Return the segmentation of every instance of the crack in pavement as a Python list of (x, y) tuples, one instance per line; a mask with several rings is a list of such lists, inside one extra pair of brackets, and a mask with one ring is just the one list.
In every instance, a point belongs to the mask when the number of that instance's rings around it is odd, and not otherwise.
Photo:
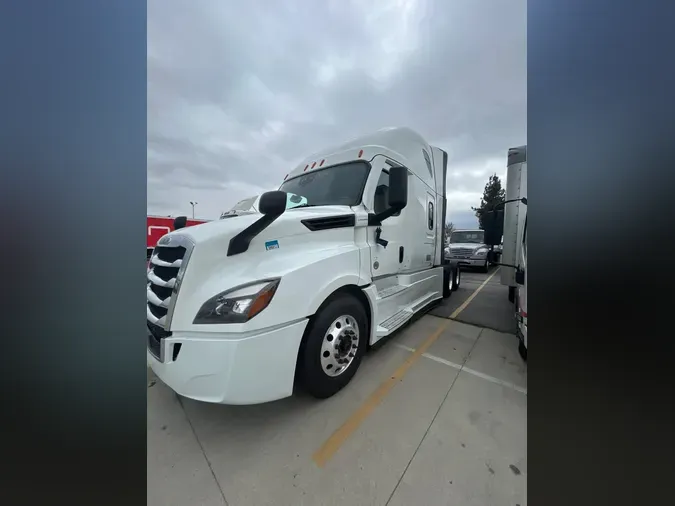
[(189, 416), (183, 404), (181, 397), (177, 394), (175, 394), (179, 404), (181, 408), (184, 413), (189, 425), (206, 461), (213, 478), (217, 486), (225, 505), (226, 506), (230, 506), (226, 498), (222, 487), (219, 481), (216, 476), (211, 463), (200, 440)]
[(463, 369), (466, 363), (469, 359), (482, 334), (484, 329), (481, 328), (480, 332), (474, 343), (462, 364), (462, 366), (458, 371), (445, 395), (431, 421), (404, 470), (401, 474), (394, 488), (384, 506), (388, 506), (395, 494), (410, 466), (427, 436), (439, 413), (448, 398), (449, 394)]

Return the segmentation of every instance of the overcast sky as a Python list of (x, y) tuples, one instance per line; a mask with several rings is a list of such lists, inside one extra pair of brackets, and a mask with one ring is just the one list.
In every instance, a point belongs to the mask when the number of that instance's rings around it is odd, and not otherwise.
[(449, 154), (448, 219), (461, 229), (478, 225), (470, 207), (477, 205), (490, 173), (504, 174), (507, 148), (526, 143), (526, 0), (231, 0), (148, 0), (148, 214), (191, 215), (190, 201), (197, 201), (196, 217), (214, 219), (241, 199), (278, 187), (286, 173), (312, 152), (386, 126), (409, 126)]

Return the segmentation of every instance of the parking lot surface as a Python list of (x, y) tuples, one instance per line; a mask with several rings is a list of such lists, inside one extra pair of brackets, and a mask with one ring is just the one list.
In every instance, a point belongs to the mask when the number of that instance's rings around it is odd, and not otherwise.
[(366, 505), (525, 505), (527, 480), (526, 438), (527, 370), (517, 351), (517, 338), (510, 332), (513, 316), (505, 287), (500, 285), (497, 270), (486, 274), (463, 272), (461, 288), (446, 301), (369, 352), (351, 383), (334, 397), (322, 401), (300, 395), (258, 406), (228, 406), (205, 404), (178, 397), (148, 370), (148, 506), (227, 505), (233, 506)]

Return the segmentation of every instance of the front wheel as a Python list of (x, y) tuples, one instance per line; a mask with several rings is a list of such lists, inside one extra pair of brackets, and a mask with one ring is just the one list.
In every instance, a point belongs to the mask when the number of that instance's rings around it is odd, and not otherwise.
[(484, 266), (482, 266), (481, 271), (485, 273), (489, 272), (489, 261), (486, 259)]
[(349, 383), (356, 372), (365, 353), (368, 336), (368, 320), (364, 309), (360, 302), (350, 295), (344, 294), (335, 298), (319, 310), (308, 326), (300, 350), (298, 364), (298, 378), (300, 387), (316, 398), (328, 398), (336, 393)]
[(461, 282), (461, 270), (458, 266), (455, 272), (454, 278), (455, 280), (453, 284), (452, 291), (456, 291), (459, 287)]

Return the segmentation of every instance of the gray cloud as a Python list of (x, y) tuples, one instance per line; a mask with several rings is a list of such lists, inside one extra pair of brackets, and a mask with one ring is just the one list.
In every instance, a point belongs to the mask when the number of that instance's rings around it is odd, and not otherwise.
[(212, 219), (242, 198), (276, 187), (284, 176), (299, 160), (323, 147), (384, 126), (403, 125), (417, 129), (429, 142), (450, 152), (449, 218), (459, 226), (472, 226), (470, 206), (477, 204), (488, 175), (495, 172), (503, 174), (507, 148), (526, 142), (526, 4), (525, 0), (381, 1), (348, 0), (312, 2), (304, 0), (228, 2), (204, 0), (148, 0), (148, 212), (158, 214), (188, 213), (190, 200), (198, 200), (197, 215)]

